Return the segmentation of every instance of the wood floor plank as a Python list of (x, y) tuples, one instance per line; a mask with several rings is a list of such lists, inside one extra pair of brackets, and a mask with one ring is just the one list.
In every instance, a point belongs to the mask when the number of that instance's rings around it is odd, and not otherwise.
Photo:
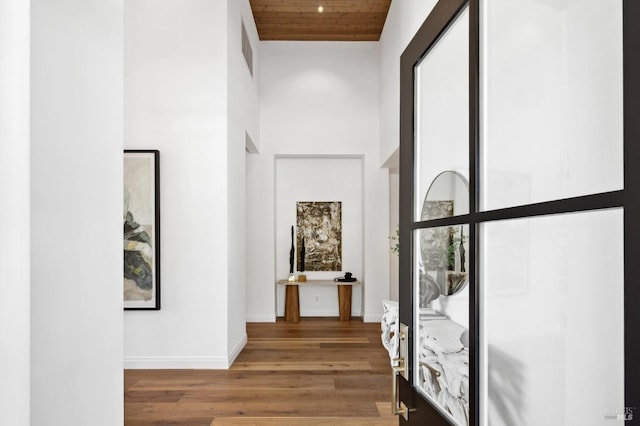
[(164, 420), (140, 419), (135, 420), (129, 419), (125, 420), (125, 425), (128, 426), (210, 426), (214, 420), (208, 416), (203, 418), (193, 417), (186, 417), (169, 421)]
[(284, 352), (267, 349), (254, 349), (248, 350), (238, 357), (237, 361), (249, 361), (253, 360), (266, 362), (279, 361), (283, 362), (296, 361), (309, 361), (324, 360), (328, 361), (341, 360), (367, 360), (372, 358), (364, 348), (354, 348), (345, 346), (344, 348), (321, 348), (324, 350), (292, 350)]
[(318, 400), (308, 401), (281, 401), (277, 402), (269, 401), (245, 401), (238, 403), (233, 401), (229, 402), (192, 402), (187, 400), (179, 403), (154, 403), (152, 406), (146, 403), (132, 403), (126, 411), (126, 417), (132, 420), (143, 419), (161, 419), (165, 421), (171, 421), (178, 420), (187, 416), (193, 417), (204, 418), (208, 416), (212, 419), (216, 417), (240, 417), (244, 416), (257, 417), (326, 417), (330, 416), (345, 417), (353, 417), (355, 413), (368, 417), (380, 415), (375, 402), (365, 401), (334, 400), (327, 403)]
[(394, 416), (392, 417), (350, 417), (346, 418), (336, 417), (298, 417), (294, 418), (288, 417), (265, 417), (243, 418), (232, 417), (230, 418), (216, 418), (211, 424), (211, 426), (398, 426), (398, 419)]
[(231, 392), (250, 388), (259, 391), (266, 392), (281, 389), (312, 390), (335, 390), (335, 381), (332, 377), (312, 376), (284, 375), (276, 377), (255, 375), (244, 377), (237, 376), (219, 377), (212, 379), (182, 379), (142, 380), (129, 389), (137, 391), (152, 391), (165, 390), (191, 392), (210, 392), (214, 391)]
[(237, 362), (230, 368), (233, 370), (250, 370), (277, 371), (281, 370), (290, 371), (294, 371), (298, 370), (303, 371), (321, 370), (330, 371), (334, 371), (371, 370), (371, 365), (366, 361), (309, 361), (307, 362), (293, 361), (287, 362)]
[(247, 389), (226, 393), (191, 393), (182, 397), (180, 403), (201, 402), (228, 402), (241, 403), (258, 399), (262, 402), (273, 403), (294, 400), (298, 403), (302, 403), (322, 401), (328, 401), (332, 403), (336, 400), (348, 400), (354, 402), (364, 402), (384, 398), (388, 396), (388, 391), (381, 389), (377, 389), (374, 391), (363, 392), (359, 389), (333, 390), (320, 391), (316, 390), (303, 391), (298, 389), (294, 389), (273, 391), (266, 393), (261, 390)]
[(316, 342), (297, 342), (296, 339), (286, 339), (286, 341), (276, 342), (269, 341), (257, 342), (248, 342), (244, 349), (247, 350), (258, 349), (281, 350), (313, 349), (319, 349), (321, 346), (321, 344)]
[(305, 338), (302, 337), (298, 338), (294, 338), (290, 337), (288, 338), (252, 338), (250, 342), (270, 342), (274, 343), (287, 342), (296, 342), (319, 343), (371, 343), (367, 337), (345, 337)]
[(255, 339), (248, 341), (245, 347), (246, 350), (256, 349), (283, 350), (294, 349), (317, 349), (322, 347), (331, 348), (341, 348), (354, 347), (361, 348), (371, 344), (368, 338), (329, 338), (311, 339), (297, 338), (266, 339)]
[(379, 324), (364, 323), (356, 319), (349, 322), (341, 322), (336, 319), (315, 319), (303, 318), (296, 324), (279, 321), (275, 323), (247, 324), (248, 342), (230, 370), (125, 370), (125, 425), (132, 426), (166, 425), (217, 426), (277, 425), (282, 426), (304, 425), (335, 426), (389, 426), (398, 424), (397, 417), (390, 415), (391, 385), (391, 370), (387, 353), (381, 345)]
[(153, 391), (143, 391), (129, 390), (125, 392), (125, 399), (129, 402), (178, 402), (184, 397), (186, 392), (182, 391), (167, 390)]

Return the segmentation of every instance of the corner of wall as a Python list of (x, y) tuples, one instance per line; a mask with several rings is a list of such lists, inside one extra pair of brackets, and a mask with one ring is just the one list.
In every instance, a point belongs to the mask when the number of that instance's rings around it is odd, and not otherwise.
[(227, 368), (230, 368), (247, 343), (248, 339), (246, 332), (235, 345), (234, 345), (227, 358)]
[[(257, 86), (258, 76), (257, 33), (248, 0), (227, 0), (227, 75), (226, 79), (227, 89), (227, 192), (227, 257), (228, 272), (227, 287), (227, 348), (230, 352), (230, 360), (235, 359), (238, 339), (246, 341), (246, 298), (247, 276), (246, 234), (247, 188), (247, 168), (246, 159), (248, 148), (259, 151), (258, 118), (258, 93)], [(249, 42), (251, 57), (246, 61), (243, 49), (242, 22)]]

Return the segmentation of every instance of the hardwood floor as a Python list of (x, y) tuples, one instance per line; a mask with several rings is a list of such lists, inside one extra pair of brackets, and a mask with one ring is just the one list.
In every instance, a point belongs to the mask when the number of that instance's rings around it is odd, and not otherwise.
[(391, 396), (391, 370), (387, 353), (380, 342), (380, 326), (376, 323), (364, 323), (358, 319), (341, 323), (335, 318), (302, 318), (299, 323), (247, 323), (248, 343), (230, 370), (125, 370), (125, 425), (135, 426), (158, 425), (228, 426), (239, 425), (293, 426), (302, 425), (334, 426), (338, 425), (361, 426), (389, 426), (398, 424), (398, 419), (390, 414)]

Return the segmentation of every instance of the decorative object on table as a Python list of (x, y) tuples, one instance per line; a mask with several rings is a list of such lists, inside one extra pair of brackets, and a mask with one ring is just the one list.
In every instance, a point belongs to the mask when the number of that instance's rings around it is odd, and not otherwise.
[(124, 150), (124, 197), (123, 212), (124, 234), (124, 289), (123, 293), (124, 309), (131, 310), (156, 310), (160, 309), (160, 241), (159, 150)]
[(289, 281), (293, 281), (295, 280), (294, 271), (295, 257), (294, 236), (294, 226), (291, 226), (291, 246), (289, 255), (290, 265), (290, 270)]
[(301, 252), (304, 241), (305, 252), (304, 269), (310, 271), (342, 271), (342, 207), (340, 201), (332, 202), (296, 202), (297, 222), (297, 239), (298, 251)]
[(353, 282), (357, 281), (357, 278), (353, 277), (351, 272), (346, 272), (344, 276), (345, 277), (339, 277), (334, 279), (334, 282)]

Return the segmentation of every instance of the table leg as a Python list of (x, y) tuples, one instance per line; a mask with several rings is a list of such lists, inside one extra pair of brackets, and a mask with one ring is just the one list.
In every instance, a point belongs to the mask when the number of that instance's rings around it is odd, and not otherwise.
[(339, 315), (340, 321), (350, 321), (351, 317), (352, 293), (352, 285), (338, 285)]
[(285, 306), (285, 321), (297, 323), (300, 319), (299, 302), (299, 294), (298, 285), (286, 285)]

